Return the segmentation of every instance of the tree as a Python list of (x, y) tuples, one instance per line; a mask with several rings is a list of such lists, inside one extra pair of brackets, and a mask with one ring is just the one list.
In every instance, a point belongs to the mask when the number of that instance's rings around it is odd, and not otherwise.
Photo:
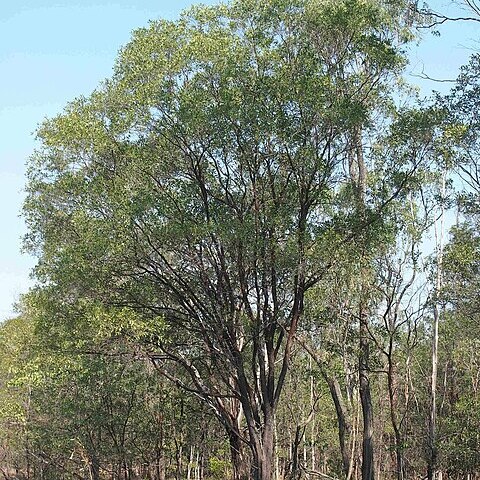
[(30, 416), (31, 386), (25, 382), (19, 383), (15, 381), (23, 371), (22, 366), (31, 359), (30, 345), (33, 334), (31, 324), (22, 316), (8, 320), (0, 326), (0, 442), (0, 471), (3, 477), (7, 479), (12, 475), (21, 470), (25, 470), (27, 479), (31, 477), (31, 440), (28, 434), (28, 428)]
[(452, 228), (450, 240), (445, 248), (444, 263), (444, 283), (439, 293), (439, 300), (444, 306), (444, 320), (445, 338), (442, 346), (446, 360), (443, 369), (444, 381), (439, 422), (439, 436), (440, 464), (452, 475), (465, 476), (474, 474), (478, 468), (476, 456), (471, 453), (478, 448), (478, 435), (472, 431), (477, 430), (478, 420), (476, 413), (478, 398), (475, 378), (478, 374), (478, 367), (472, 353), (478, 338), (477, 324), (478, 296), (478, 236), (480, 179), (478, 168), (478, 138), (480, 124), (477, 116), (479, 86), (478, 75), (480, 63), (480, 56), (476, 54), (471, 57), (469, 64), (463, 67), (454, 87), (450, 93), (442, 99), (450, 114), (451, 134), (456, 140), (456, 153), (454, 164), (458, 175), (465, 187), (457, 196), (457, 224)]
[[(405, 63), (400, 46), (411, 38), (400, 6), (374, 1), (315, 2), (310, 0), (257, 2), (244, 0), (227, 5), (191, 9), (177, 22), (154, 22), (147, 28), (138, 30), (120, 55), (113, 78), (88, 98), (76, 99), (60, 116), (45, 122), (37, 132), (43, 146), (31, 159), (25, 212), (30, 231), (26, 244), (40, 256), (37, 278), (44, 283), (44, 294), (58, 307), (75, 309), (78, 313), (62, 320), (74, 330), (86, 318), (77, 305), (102, 305), (107, 311), (127, 308), (136, 324), (146, 327), (138, 342), (158, 370), (180, 387), (196, 395), (213, 410), (228, 434), (236, 479), (248, 478), (250, 465), (243, 448), (249, 447), (253, 479), (272, 479), (275, 416), (292, 358), (296, 334), (302, 321), (307, 292), (331, 269), (344, 245), (373, 243), (383, 235), (382, 220), (386, 208), (402, 193), (418, 166), (415, 159), (394, 159), (381, 182), (382, 187), (368, 183), (363, 143), (375, 136), (375, 120), (387, 118), (392, 82)], [(369, 349), (364, 327), (363, 354)], [(364, 379), (368, 368), (368, 358), (364, 358)], [(184, 372), (171, 368), (172, 361)], [(372, 478), (371, 468), (363, 478)]]

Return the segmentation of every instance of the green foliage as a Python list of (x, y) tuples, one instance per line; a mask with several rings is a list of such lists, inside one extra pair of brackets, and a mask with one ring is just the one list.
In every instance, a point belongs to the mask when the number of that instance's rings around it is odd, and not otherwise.
[(211, 457), (208, 462), (210, 475), (206, 478), (213, 480), (221, 480), (227, 478), (229, 474), (230, 468), (230, 462), (220, 459), (217, 457)]
[[(411, 306), (420, 301), (405, 273), (419, 273), (419, 246), (432, 221), (433, 206), (449, 203), (437, 190), (442, 172), (455, 166), (474, 176), (478, 143), (478, 58), (474, 57), (451, 95), (430, 105), (396, 111), (394, 104), (413, 31), (406, 3), (374, 0), (236, 0), (225, 5), (192, 7), (176, 21), (155, 21), (137, 31), (121, 51), (113, 75), (88, 97), (78, 98), (37, 130), (40, 147), (30, 159), (24, 214), (29, 228), (24, 247), (38, 256), (37, 285), (22, 301), (22, 315), (0, 327), (0, 420), (2, 447), (23, 445), (27, 452), (10, 463), (24, 473), (33, 462), (40, 478), (113, 478), (183, 478), (195, 468), (219, 480), (233, 475), (224, 433), (247, 449), (247, 466), (264, 439), (268, 418), (276, 423), (278, 467), (285, 476), (292, 467), (293, 443), (329, 474), (342, 475), (342, 459), (337, 447), (339, 422), (332, 399), (333, 379), (345, 397), (347, 443), (353, 463), (358, 462), (360, 418), (358, 403), (359, 316), (368, 312), (370, 364), (379, 441), (385, 475), (392, 475), (395, 448), (411, 458), (411, 473), (419, 471), (427, 404), (429, 320)], [(475, 349), (478, 294), (478, 199), (472, 194), (463, 203), (469, 206), (469, 224), (457, 227), (445, 252), (445, 282), (441, 298), (445, 305), (443, 353), (449, 357), (440, 426), (444, 467), (465, 474), (477, 468), (478, 432)], [(388, 391), (384, 363), (395, 385)], [(310, 349), (314, 363), (301, 348), (300, 340)], [(222, 422), (214, 426), (207, 409)], [(467, 326), (472, 335), (461, 338)]]

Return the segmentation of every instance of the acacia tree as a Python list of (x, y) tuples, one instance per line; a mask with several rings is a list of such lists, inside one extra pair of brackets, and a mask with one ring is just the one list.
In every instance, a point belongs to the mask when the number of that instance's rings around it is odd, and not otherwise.
[[(141, 336), (142, 349), (160, 372), (210, 405), (228, 434), (236, 479), (250, 478), (271, 480), (273, 467), (275, 415), (290, 364), (296, 333), (303, 316), (305, 295), (332, 267), (342, 247), (360, 236), (373, 242), (386, 207), (401, 193), (419, 164), (397, 159), (386, 169), (381, 188), (368, 188), (363, 157), (362, 132), (373, 131), (374, 120), (387, 115), (379, 107), (387, 102), (394, 78), (404, 64), (400, 46), (411, 37), (402, 23), (402, 7), (377, 1), (316, 2), (311, 0), (269, 0), (265, 2), (239, 0), (227, 6), (193, 8), (176, 22), (157, 21), (135, 33), (132, 41), (122, 51), (112, 78), (90, 97), (72, 102), (61, 115), (44, 123), (37, 132), (43, 147), (31, 158), (26, 214), (30, 230), (26, 244), (40, 255), (37, 277), (52, 300), (69, 305), (85, 302), (130, 311), (133, 321), (149, 326)], [(183, 375), (176, 375), (171, 362), (183, 368)], [(250, 449), (251, 463), (245, 458), (245, 444)], [(352, 168), (352, 151), (358, 169)], [(83, 321), (80, 314), (72, 322)]]

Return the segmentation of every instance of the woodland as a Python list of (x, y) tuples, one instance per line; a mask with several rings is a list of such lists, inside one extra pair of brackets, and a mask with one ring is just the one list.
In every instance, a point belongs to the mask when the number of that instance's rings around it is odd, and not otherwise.
[(112, 75), (89, 96), (72, 100), (58, 116), (44, 120), (36, 133), (40, 145), (28, 161), (27, 196), (22, 213), (29, 227), (23, 248), (39, 259), (33, 273), (36, 284), (19, 302), (17, 316), (0, 325), (0, 476), (7, 480), (408, 480), (480, 480), (480, 115), (480, 55), (474, 52), (447, 94), (421, 99), (405, 78), (409, 45), (422, 40), (420, 33), (449, 21), (480, 22), (480, 10), (473, 0), (464, 1), (465, 19), (452, 19), (405, 0), (233, 0), (229, 3), (191, 8), (175, 21), (157, 20), (134, 32), (130, 42), (120, 50)]

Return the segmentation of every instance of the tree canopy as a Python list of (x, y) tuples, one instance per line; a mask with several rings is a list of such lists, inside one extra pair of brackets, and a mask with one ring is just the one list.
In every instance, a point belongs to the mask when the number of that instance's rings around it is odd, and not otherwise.
[[(431, 105), (400, 109), (394, 105), (402, 88), (406, 46), (414, 37), (415, 20), (407, 3), (373, 0), (237, 0), (224, 5), (193, 7), (175, 21), (154, 21), (136, 32), (120, 53), (112, 76), (88, 97), (73, 100), (60, 115), (45, 121), (36, 132), (41, 146), (30, 158), (24, 214), (30, 230), (24, 243), (39, 259), (35, 274), (38, 284), (23, 300), (25, 328), (34, 331), (25, 343), (27, 376), (5, 383), (37, 411), (23, 406), (28, 462), (40, 444), (39, 471), (54, 478), (105, 478), (153, 478), (204, 478), (200, 459), (209, 454), (209, 478), (269, 480), (307, 475), (307, 427), (319, 413), (316, 404), (330, 395), (330, 420), (314, 420), (311, 432), (311, 471), (315, 474), (319, 442), (337, 428), (341, 455), (326, 454), (323, 472), (369, 480), (384, 471), (376, 441), (394, 451), (393, 473), (401, 480), (422, 467), (408, 461), (411, 432), (425, 421), (429, 393), (413, 387), (428, 359), (428, 302), (438, 300), (418, 293), (420, 244), (445, 202), (445, 172), (456, 165), (471, 181), (476, 179), (477, 120), (470, 105), (475, 101), (475, 59), (464, 71), (451, 95)], [(387, 392), (392, 432), (380, 426), (379, 412), (386, 404), (381, 392)], [(444, 261), (449, 275), (455, 276), (454, 265), (460, 229)], [(292, 393), (299, 394), (301, 420), (287, 416)], [(198, 415), (218, 420), (203, 426), (214, 434), (207, 445)], [(288, 442), (277, 429), (282, 423), (289, 432)], [(416, 351), (418, 370), (412, 373), (411, 357)], [(282, 448), (289, 453), (279, 473)], [(304, 441), (303, 468), (298, 449)], [(181, 403), (181, 408), (166, 399), (170, 395)], [(53, 409), (51, 395), (62, 397)], [(187, 417), (198, 426), (188, 431)], [(45, 372), (35, 384), (33, 372)], [(474, 462), (461, 472), (474, 473)], [(418, 409), (410, 411), (413, 395)], [(417, 452), (428, 445), (416, 442)], [(86, 466), (78, 471), (74, 459)]]

